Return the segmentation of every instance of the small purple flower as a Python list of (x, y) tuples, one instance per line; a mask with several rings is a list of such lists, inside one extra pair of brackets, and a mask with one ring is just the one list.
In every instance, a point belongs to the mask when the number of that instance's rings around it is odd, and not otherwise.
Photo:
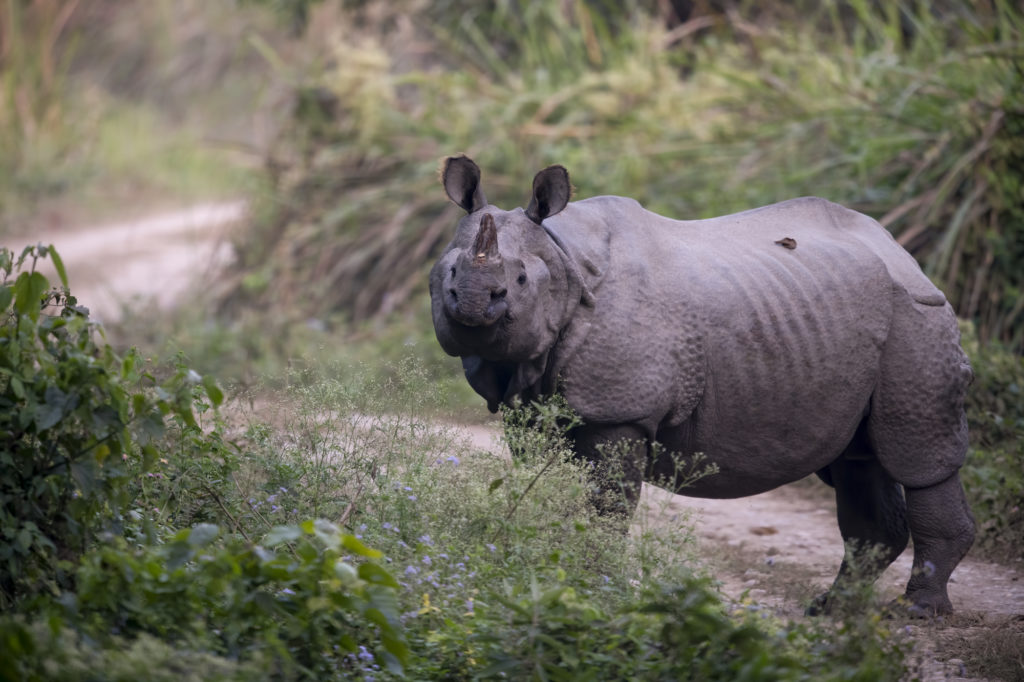
[(279, 491), (282, 493), (286, 493), (288, 492), (287, 488), (283, 487), (279, 487)]
[(424, 555), (422, 559), (422, 563), (428, 566), (432, 565), (432, 561), (429, 555)]
[(358, 658), (363, 661), (367, 662), (371, 662), (375, 660), (373, 654), (367, 650), (366, 646), (360, 645), (359, 649)]
[(419, 541), (426, 545), (430, 546), (434, 545), (429, 535), (425, 534), (421, 536), (420, 535)]
[(474, 613), (474, 607), (473, 600), (469, 598), (466, 602), (466, 611), (469, 615)]
[(360, 524), (358, 528), (359, 531), (364, 531), (367, 529), (367, 525), (364, 523), (362, 524)]
[(389, 530), (393, 527), (392, 526), (389, 522), (384, 522), (381, 527), (385, 530)]
[(399, 540), (397, 544), (401, 547), (408, 550), (409, 546), (404, 542), (405, 541)]
[(413, 490), (412, 489), (410, 486), (405, 486), (404, 485), (403, 490), (408, 492)]
[(284, 588), (281, 590), (282, 594), (289, 595), (295, 595), (295, 591), (289, 588)]
[(445, 461), (446, 461), (453, 464), (453, 465), (458, 466), (460, 462), (459, 458), (456, 456), (452, 455), (447, 457)]
[(410, 576), (418, 574), (418, 569), (411, 565), (404, 570), (405, 575)]
[(486, 546), (490, 551), (491, 553), (496, 552), (496, 548), (497, 549), (495, 545), (487, 542)]
[(277, 498), (277, 494), (272, 494), (265, 500), (269, 503), (273, 503), (275, 502)]
[(415, 501), (417, 500), (417, 496), (415, 495), (409, 495), (407, 496), (410, 501)]

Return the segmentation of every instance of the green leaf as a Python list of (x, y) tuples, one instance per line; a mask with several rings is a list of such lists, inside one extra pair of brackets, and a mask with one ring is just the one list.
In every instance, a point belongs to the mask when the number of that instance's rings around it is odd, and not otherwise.
[(494, 491), (504, 483), (504, 478), (499, 478), (492, 481), (489, 486), (488, 491), (489, 493)]
[(57, 272), (62, 284), (65, 289), (69, 288), (68, 280), (66, 270), (62, 259), (52, 244), (49, 247), (49, 256), (51, 259)]
[(88, 496), (97, 490), (98, 486), (97, 480), (98, 468), (94, 460), (86, 458), (76, 460), (71, 463), (71, 473), (74, 480), (78, 487), (84, 495)]
[(340, 530), (335, 524), (323, 519), (317, 519), (314, 523), (314, 535), (318, 538), (328, 547), (336, 550), (340, 542)]
[(224, 395), (214, 379), (211, 375), (204, 375), (202, 379), (202, 383), (210, 400), (214, 407), (218, 407), (223, 403)]
[(219, 533), (219, 528), (216, 524), (201, 523), (192, 528), (188, 538), (188, 544), (192, 547), (201, 547), (206, 545), (216, 538)]
[(78, 399), (76, 395), (71, 393), (66, 393), (56, 386), (48, 384), (44, 393), (44, 403), (39, 405), (35, 420), (37, 431), (42, 432), (52, 427), (77, 405)]
[(344, 534), (341, 538), (341, 543), (344, 548), (359, 555), (371, 558), (379, 558), (383, 556), (381, 551), (368, 547), (352, 534)]
[(14, 295), (14, 289), (10, 286), (0, 286), (0, 311), (5, 311), (12, 302)]
[(359, 566), (358, 571), (359, 577), (369, 583), (391, 587), (397, 589), (399, 586), (397, 582), (385, 569), (378, 565), (373, 563), (364, 563)]
[(34, 321), (38, 319), (44, 295), (49, 288), (49, 283), (45, 276), (38, 272), (24, 272), (19, 275), (14, 285), (15, 307), (16, 312), (20, 315), (26, 314)]
[(10, 383), (12, 389), (16, 397), (21, 400), (25, 400), (25, 392), (24, 385), (20, 378), (16, 376), (11, 376)]
[(280, 526), (276, 526), (269, 531), (263, 540), (263, 544), (269, 547), (273, 547), (286, 542), (291, 542), (300, 538), (303, 534), (302, 530), (298, 527), (293, 525), (284, 525)]

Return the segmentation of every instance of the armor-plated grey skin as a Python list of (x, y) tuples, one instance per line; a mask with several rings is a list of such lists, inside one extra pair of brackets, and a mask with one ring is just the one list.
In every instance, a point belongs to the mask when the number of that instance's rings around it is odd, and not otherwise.
[(674, 473), (669, 456), (653, 461), (651, 442), (684, 459), (702, 452), (720, 471), (676, 492), (695, 497), (732, 498), (760, 493), (815, 473), (836, 490), (839, 526), (849, 549), (832, 591), (850, 579), (854, 545), (881, 545), (866, 573), (875, 578), (914, 538), (914, 571), (905, 593), (913, 614), (933, 615), (952, 611), (946, 588), (949, 575), (973, 543), (974, 525), (958, 475), (968, 444), (963, 398), (972, 376), (951, 306), (886, 230), (871, 218), (821, 199), (803, 198), (709, 220), (677, 221), (649, 212), (632, 199), (604, 196), (570, 203), (569, 173), (556, 165), (537, 174), (528, 209), (503, 210), (487, 203), (476, 164), (461, 155), (446, 160), (442, 179), (448, 196), (468, 212), (429, 277), (436, 336), (446, 352), (461, 357), (468, 381), (494, 411), (502, 404), (559, 391), (586, 424), (572, 433), (579, 456), (599, 460), (599, 445), (625, 439), (633, 441), (632, 461), (623, 462), (630, 502), (635, 505), (641, 480)]

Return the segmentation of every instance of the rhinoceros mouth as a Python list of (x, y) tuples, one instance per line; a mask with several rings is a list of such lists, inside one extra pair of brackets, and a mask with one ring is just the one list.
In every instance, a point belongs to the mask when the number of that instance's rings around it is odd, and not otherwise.
[(455, 291), (451, 290), (448, 294), (444, 309), (449, 321), (468, 327), (478, 328), (483, 327), (490, 327), (503, 320), (510, 317), (508, 303), (505, 299), (503, 291), (499, 297), (491, 296), (489, 301), (483, 302), (467, 302), (459, 298)]

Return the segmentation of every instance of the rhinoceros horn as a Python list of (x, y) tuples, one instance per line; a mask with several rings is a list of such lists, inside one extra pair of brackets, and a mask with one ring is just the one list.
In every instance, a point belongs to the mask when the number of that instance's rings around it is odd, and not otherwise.
[(483, 216), (479, 230), (472, 246), (473, 264), (479, 266), (489, 263), (494, 264), (500, 263), (501, 259), (498, 249), (496, 226), (493, 216), (488, 213)]

